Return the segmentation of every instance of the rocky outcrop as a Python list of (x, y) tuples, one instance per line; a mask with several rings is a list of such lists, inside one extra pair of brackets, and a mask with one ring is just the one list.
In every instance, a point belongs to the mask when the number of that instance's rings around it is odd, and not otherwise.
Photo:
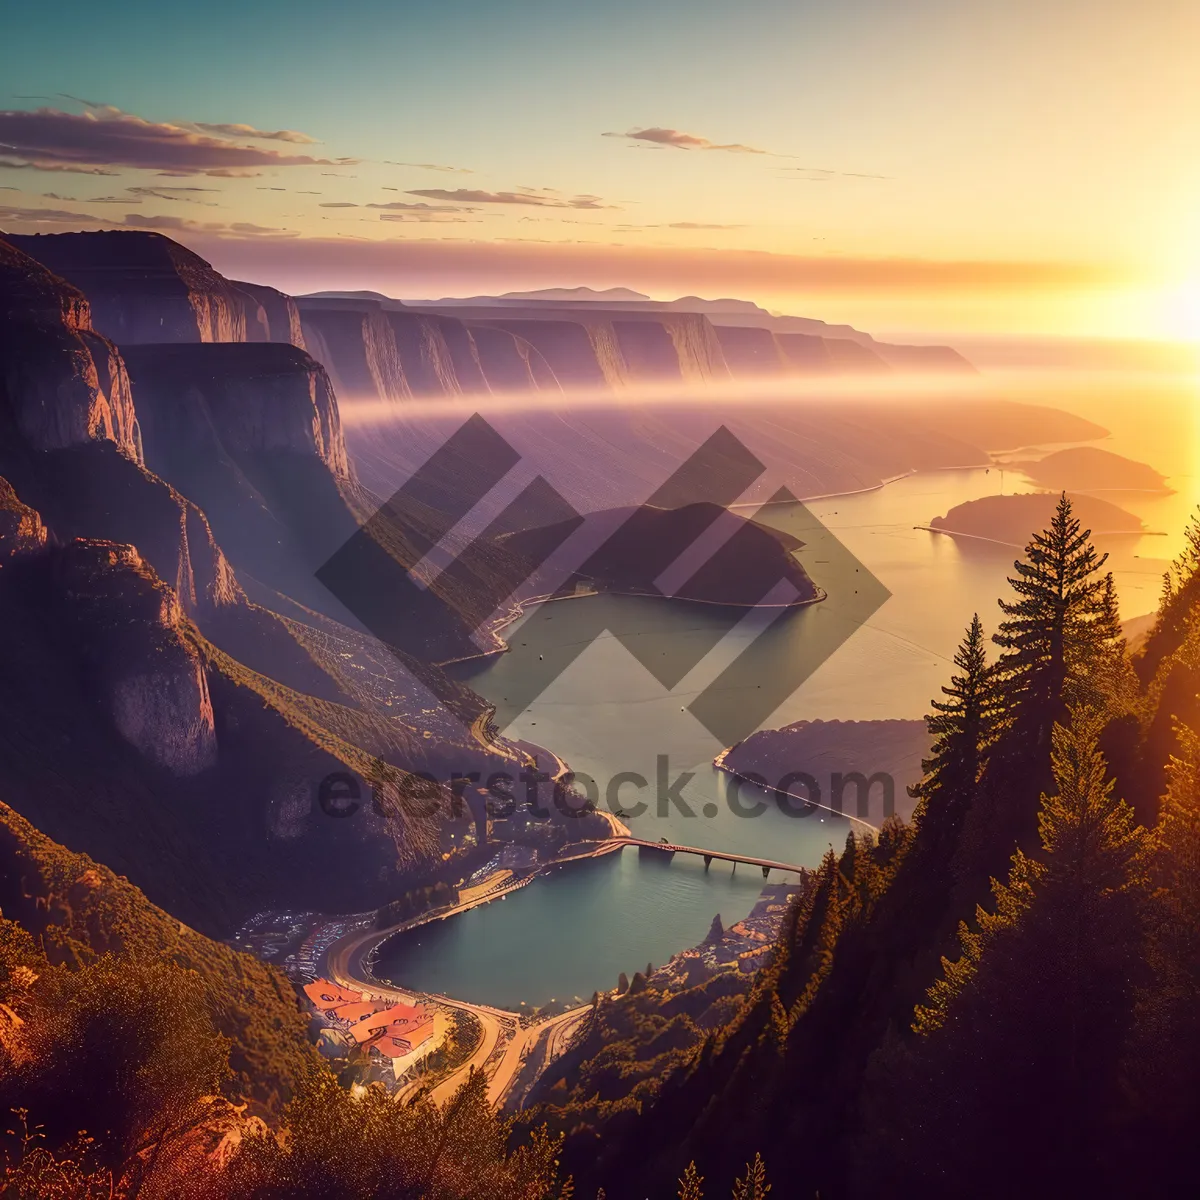
[(270, 324), (257, 299), (220, 275), (201, 257), (158, 233), (116, 230), (112, 231), (28, 235), (9, 238), (11, 242), (68, 281), (89, 299), (96, 329), (118, 343), (241, 341), (266, 337)]
[(337, 475), (351, 475), (336, 398), (326, 370), (304, 351), (292, 345), (270, 344), (132, 346), (127, 354), (149, 467), (172, 479), (171, 464), (180, 457), (196, 453), (201, 444), (214, 439), (234, 458), (281, 454), (316, 458)]
[(0, 478), (0, 567), (7, 560), (23, 554), (35, 553), (47, 544), (47, 532), (39, 514), (33, 509), (22, 503), (7, 480)]
[(412, 395), (401, 362), (393, 331), (380, 303), (368, 300), (312, 300), (301, 297), (298, 302), (306, 344), (317, 359), (325, 366), (344, 400), (402, 400)]
[[(557, 375), (542, 348), (505, 325), (464, 321), (456, 315), (410, 309), (396, 301), (367, 295), (351, 297), (303, 297), (298, 300), (307, 348), (327, 367), (342, 398), (398, 401), (414, 398), (558, 389)], [(584, 359), (594, 359), (593, 351), (585, 345), (577, 348)]]
[(462, 317), (473, 330), (483, 327), (508, 332), (537, 351), (562, 388), (582, 390), (616, 390), (633, 385), (680, 381), (703, 382), (728, 378), (728, 371), (715, 330), (703, 315), (608, 307), (595, 304), (474, 307), (465, 305), (449, 307), (445, 312)]
[(236, 281), (232, 281), (235, 288), (246, 294), (259, 306), (260, 311), (258, 320), (247, 320), (247, 341), (287, 342), (302, 349), (306, 349), (299, 310), (293, 298), (269, 286)]
[(768, 329), (753, 327), (722, 327), (717, 327), (717, 336), (730, 370), (736, 378), (754, 378), (781, 374), (785, 368), (785, 360), (773, 334)]
[(476, 348), (480, 374), (485, 380), (490, 390), (499, 393), (527, 392), (540, 390), (557, 391), (560, 387), (557, 377), (543, 355), (526, 340), (507, 331), (482, 324), (473, 323), (466, 327)]
[(313, 573), (352, 534), (378, 503), (363, 495), (353, 478), (342, 434), (337, 400), (325, 369), (305, 352), (288, 344), (150, 346), (130, 347), (129, 360), (135, 399), (141, 411), (148, 467), (200, 505), (232, 563), (263, 584), (312, 608), (327, 610), (329, 596)]
[(140, 455), (136, 422), (125, 367), (115, 346), (92, 329), (89, 301), (77, 290), (8, 241), (0, 240), (0, 436), (5, 425), (34, 450), (54, 450), (98, 440), (110, 440), (135, 459)]
[(217, 751), (213, 711), (204, 670), (199, 655), (183, 634), (184, 614), (176, 592), (161, 581), (132, 546), (97, 540), (77, 539), (54, 553), (54, 568), (68, 614), (80, 628), (97, 684), (117, 731), (146, 758), (180, 776), (194, 775), (215, 764)]

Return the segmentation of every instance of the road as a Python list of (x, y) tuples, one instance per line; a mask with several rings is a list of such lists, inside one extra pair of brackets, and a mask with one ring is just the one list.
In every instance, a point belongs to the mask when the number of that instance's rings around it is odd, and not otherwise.
[[(484, 1070), (502, 1038), (507, 1040), (502, 1054), (489, 1073), (488, 1101), (499, 1108), (528, 1051), (545, 1032), (551, 1049), (549, 1061), (567, 1047), (571, 1029), (591, 1009), (588, 1004), (522, 1028), (519, 1014), (513, 1011), (432, 994), (431, 999), (447, 1008), (472, 1013), (479, 1021), (483, 1036), (472, 1055), (432, 1089), (429, 1095), (440, 1104), (450, 1099), (472, 1068)], [(355, 932), (333, 943), (326, 954), (325, 970), (331, 981), (373, 997), (412, 1004), (415, 993), (384, 984), (373, 978), (363, 961), (374, 947), (394, 933), (421, 922), (412, 922), (383, 930), (371, 929)], [(502, 896), (520, 886), (519, 882), (437, 914), (433, 919), (444, 919)], [(596, 848), (574, 857), (590, 857), (621, 847), (603, 842)]]
[[(430, 1096), (441, 1104), (450, 1098), (472, 1068), (489, 1070), (489, 1063), (503, 1039), (503, 1051), (489, 1072), (488, 1098), (494, 1106), (500, 1107), (526, 1056), (546, 1034), (544, 1052), (547, 1064), (566, 1050), (573, 1030), (591, 1007), (587, 1004), (528, 1026), (521, 1026), (520, 1013), (436, 995), (429, 997), (446, 1008), (472, 1013), (480, 1023), (483, 1036), (471, 1056), (431, 1090)], [(372, 949), (391, 935), (434, 920), (444, 920), (508, 894), (527, 883), (529, 878), (510, 882), (454, 906), (387, 929), (358, 930), (334, 942), (327, 951), (325, 971), (334, 982), (374, 997), (413, 1003), (414, 993), (377, 982), (363, 962)], [(654, 842), (623, 835), (597, 843), (572, 856), (556, 860), (554, 866), (580, 859), (598, 857), (633, 845), (668, 853), (679, 852), (797, 873), (803, 868), (787, 863), (695, 847)]]

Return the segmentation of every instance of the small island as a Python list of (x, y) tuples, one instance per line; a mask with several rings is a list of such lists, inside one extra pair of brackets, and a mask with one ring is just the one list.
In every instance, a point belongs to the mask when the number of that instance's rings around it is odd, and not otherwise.
[[(1033, 533), (1048, 526), (1059, 501), (1059, 494), (1046, 492), (984, 497), (954, 506), (943, 516), (935, 517), (925, 529), (953, 536), (984, 540), (1019, 548), (1026, 545)], [(1084, 494), (1070, 496), (1074, 512), (1085, 529), (1090, 529), (1095, 536), (1112, 535), (1137, 535), (1147, 532), (1140, 518), (1108, 501)]]
[(1005, 464), (1022, 471), (1038, 486), (1059, 490), (1091, 492), (1104, 491), (1131, 491), (1170, 494), (1172, 489), (1167, 486), (1165, 477), (1152, 466), (1097, 447), (1081, 446), (1056, 451), (1038, 460)]
[[(605, 510), (585, 519), (596, 532), (612, 530), (559, 590), (562, 595), (588, 590), (655, 596), (730, 607), (760, 606), (766, 594), (782, 582), (790, 583), (794, 596), (779, 603), (789, 606), (811, 603), (825, 597), (794, 555), (805, 544), (790, 534), (756, 522), (708, 501), (671, 508), (645, 506), (632, 510)], [(562, 526), (550, 525), (506, 534), (496, 540), (504, 549), (537, 564), (548, 558), (549, 550), (566, 540)], [(716, 531), (720, 521), (733, 528), (708, 557), (685, 568), (686, 578), (660, 587), (665, 569), (690, 558)]]

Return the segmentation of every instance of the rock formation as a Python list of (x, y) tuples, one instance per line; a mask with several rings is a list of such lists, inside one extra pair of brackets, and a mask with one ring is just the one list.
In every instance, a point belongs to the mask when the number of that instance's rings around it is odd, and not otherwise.
[(126, 374), (119, 353), (111, 342), (93, 330), (89, 302), (79, 290), (59, 278), (6, 240), (0, 240), (0, 436), (19, 436), (34, 450), (56, 450), (100, 439), (113, 442), (132, 458), (139, 457), (138, 433)]
[(84, 292), (90, 302), (96, 328), (117, 343), (265, 340), (271, 326), (257, 299), (216, 272), (205, 260), (172, 240), (157, 233), (118, 230), (112, 231), (13, 236), (8, 240)]
[(87, 648), (97, 686), (118, 732), (151, 761), (177, 775), (194, 775), (215, 764), (217, 752), (214, 717), (204, 669), (197, 651), (184, 634), (184, 615), (177, 593), (161, 581), (133, 547), (105, 541), (77, 539), (54, 553), (53, 569), (70, 619), (78, 625), (80, 640)]

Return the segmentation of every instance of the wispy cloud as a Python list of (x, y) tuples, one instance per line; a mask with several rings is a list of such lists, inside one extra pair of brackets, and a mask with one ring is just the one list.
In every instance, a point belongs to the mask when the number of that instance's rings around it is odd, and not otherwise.
[[(117, 176), (117, 172), (94, 166), (84, 166), (61, 163), (22, 161), (17, 161), (4, 158), (0, 158), (0, 169), (13, 170), (34, 170), (52, 172), (60, 172), (100, 176)], [(8, 149), (0, 144), (0, 150)]]
[(125, 189), (133, 196), (144, 198), (154, 198), (174, 202), (182, 202), (215, 207), (217, 202), (202, 198), (202, 194), (216, 194), (220, 189), (198, 186), (147, 186), (132, 186)]
[(66, 224), (95, 223), (95, 219), (81, 213), (42, 207), (32, 208), (0, 205), (0, 220), (6, 220), (39, 223)]
[(740, 154), (779, 156), (772, 155), (770, 151), (742, 143), (717, 143), (705, 137), (670, 128), (650, 127), (641, 129), (633, 129), (624, 133), (608, 132), (601, 135), (605, 137), (626, 139), (636, 144), (648, 144), (655, 147), (692, 151), (717, 151)]
[(440, 164), (427, 163), (400, 162), (389, 160), (382, 160), (388, 165), (445, 173), (470, 174), (476, 173), (471, 169)]
[(319, 158), (304, 154), (285, 153), (270, 147), (246, 145), (180, 125), (150, 121), (109, 106), (92, 104), (85, 113), (70, 113), (51, 108), (0, 111), (0, 152), (16, 158), (24, 167), (45, 170), (90, 170), (123, 166), (179, 175), (205, 174), (222, 176), (253, 171), (256, 167), (333, 166), (350, 165), (357, 160)]
[(579, 209), (604, 209), (616, 207), (602, 202), (601, 198), (593, 195), (579, 195), (572, 197), (564, 197), (554, 189), (534, 189), (530, 188), (514, 191), (490, 191), (463, 188), (455, 189), (410, 189), (407, 194), (435, 200), (466, 204), (484, 204), (517, 205)]
[(780, 167), (779, 171), (790, 173), (777, 176), (783, 179), (792, 179), (796, 181), (815, 182), (823, 182), (838, 178), (853, 178), (873, 180), (885, 180), (893, 178), (885, 175), (860, 172), (850, 172), (824, 168), (802, 167)]
[(231, 123), (188, 122), (191, 127), (200, 131), (228, 138), (234, 138), (277, 141), (295, 144), (317, 144), (317, 139), (298, 131), (288, 130), (264, 131), (247, 124)]
[(176, 216), (161, 215), (145, 216), (130, 213), (125, 215), (124, 224), (129, 227), (167, 232), (218, 234), (228, 234), (240, 237), (294, 238), (299, 236), (296, 232), (280, 228), (262, 226), (246, 222), (200, 222)]
[(746, 225), (738, 224), (712, 223), (685, 221), (655, 224), (620, 224), (612, 227), (623, 232), (642, 230), (667, 229), (699, 231), (723, 231), (743, 229)]

